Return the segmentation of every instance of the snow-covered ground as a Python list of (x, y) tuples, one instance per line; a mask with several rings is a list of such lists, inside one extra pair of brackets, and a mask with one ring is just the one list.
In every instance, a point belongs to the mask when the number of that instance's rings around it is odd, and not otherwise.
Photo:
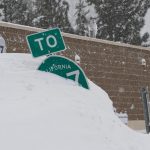
[(130, 129), (122, 123), (114, 113), (113, 110), (112, 103), (107, 94), (107, 93), (90, 81), (90, 91), (76, 85), (73, 81), (67, 80), (55, 75), (49, 73), (41, 72), (36, 69), (44, 58), (35, 59), (29, 54), (6, 54), (0, 54), (0, 150), (150, 150), (150, 136), (145, 134), (139, 133)]

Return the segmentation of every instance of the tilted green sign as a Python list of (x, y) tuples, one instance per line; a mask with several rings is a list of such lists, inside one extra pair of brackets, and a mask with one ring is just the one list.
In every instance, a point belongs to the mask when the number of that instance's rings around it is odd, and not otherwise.
[(50, 72), (58, 75), (67, 79), (70, 79), (76, 82), (81, 86), (87, 89), (89, 89), (89, 86), (85, 75), (81, 68), (75, 63), (71, 60), (67, 58), (60, 56), (58, 56), (54, 55), (56, 56), (51, 56), (46, 59), (39, 67), (38, 70), (44, 71), (46, 72)]
[[(67, 79), (70, 79), (74, 81), (83, 87), (87, 89), (89, 89), (89, 86), (85, 75), (81, 68), (75, 63), (71, 60), (64, 57), (58, 56), (50, 56), (39, 66), (38, 70), (49, 72), (56, 74)], [(66, 49), (60, 30), (58, 28), (54, 28), (44, 32), (32, 34), (27, 36), (27, 42), (33, 56), (33, 57), (37, 57), (49, 54), (58, 52)]]
[(44, 32), (32, 34), (28, 36), (27, 37), (27, 41), (29, 48), (30, 49), (33, 56), (33, 57), (37, 57), (52, 53), (58, 52), (66, 49), (61, 33), (59, 29), (60, 28), (55, 28)]

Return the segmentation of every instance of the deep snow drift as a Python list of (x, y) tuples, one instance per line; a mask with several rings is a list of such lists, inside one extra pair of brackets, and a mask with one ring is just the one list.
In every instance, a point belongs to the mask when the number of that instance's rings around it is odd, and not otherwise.
[(34, 59), (30, 54), (0, 54), (0, 150), (150, 150), (150, 136), (133, 131), (124, 125), (116, 116), (113, 111), (112, 103), (107, 94), (100, 88), (90, 82), (90, 90), (87, 90), (74, 84), (74, 82), (49, 73), (41, 72), (36, 69), (41, 62), (43, 58)]

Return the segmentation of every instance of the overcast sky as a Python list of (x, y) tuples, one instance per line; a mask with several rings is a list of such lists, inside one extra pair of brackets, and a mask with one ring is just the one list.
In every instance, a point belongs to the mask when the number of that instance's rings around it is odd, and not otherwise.
[(141, 31), (142, 34), (146, 32), (149, 32), (150, 34), (150, 9), (149, 9), (145, 17), (145, 25)]

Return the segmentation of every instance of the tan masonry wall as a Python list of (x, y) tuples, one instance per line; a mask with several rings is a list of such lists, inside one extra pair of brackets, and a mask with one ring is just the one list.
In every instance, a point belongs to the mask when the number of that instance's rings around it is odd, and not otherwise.
[[(117, 112), (127, 112), (128, 116), (129, 116), (129, 120), (143, 120), (143, 107), (141, 102), (140, 93), (140, 88), (148, 85), (150, 90), (150, 49), (126, 44), (97, 39), (68, 34), (63, 33), (64, 38), (67, 48), (67, 50), (60, 54), (66, 56), (74, 60), (76, 54), (80, 55), (81, 61), (81, 65), (83, 69), (88, 77), (90, 79), (99, 86), (103, 88), (109, 95), (113, 102), (114, 106), (117, 110)], [(0, 22), (0, 34), (5, 38), (7, 45), (7, 52), (29, 53), (25, 37), (30, 34), (36, 32), (43, 31), (45, 30), (41, 29), (12, 24), (8, 23)], [(144, 67), (141, 62), (144, 58), (146, 60), (146, 64)]]

